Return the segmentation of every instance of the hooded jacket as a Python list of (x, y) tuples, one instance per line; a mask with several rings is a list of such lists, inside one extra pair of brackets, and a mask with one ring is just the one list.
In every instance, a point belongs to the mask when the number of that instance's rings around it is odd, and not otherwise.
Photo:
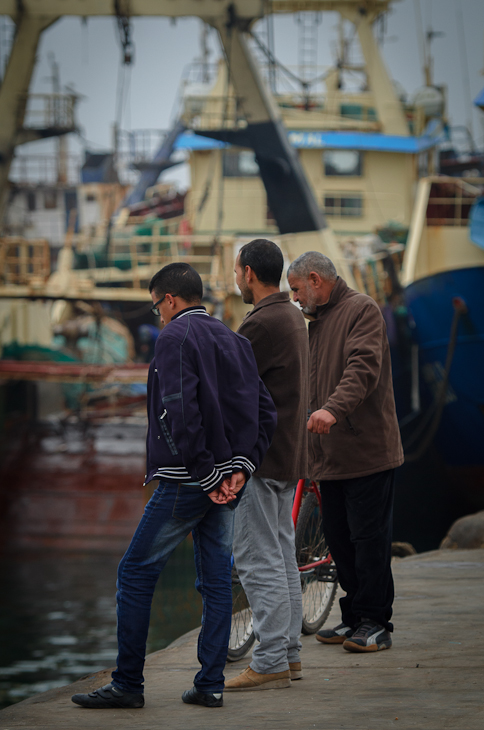
[(246, 338), (233, 332), (218, 320), (210, 316), (202, 305), (181, 310), (164, 328), (156, 341), (154, 358), (149, 368), (148, 391), (147, 473), (145, 483), (157, 478), (170, 482), (197, 481), (207, 493), (218, 487), (226, 477), (237, 471), (244, 470), (249, 477), (259, 466), (269, 446), (276, 427), (276, 411), (268, 391), (258, 376), (257, 367), (250, 343)]
[(310, 369), (310, 412), (323, 408), (333, 414), (336, 419), (328, 434), (309, 434), (310, 475), (312, 479), (325, 480), (356, 478), (387, 470), (401, 465), (404, 459), (396, 413), (392, 382), (390, 351), (384, 319), (376, 302), (368, 296), (357, 292), (348, 287), (345, 281), (338, 277), (327, 304), (317, 308), (316, 317), (309, 325)]

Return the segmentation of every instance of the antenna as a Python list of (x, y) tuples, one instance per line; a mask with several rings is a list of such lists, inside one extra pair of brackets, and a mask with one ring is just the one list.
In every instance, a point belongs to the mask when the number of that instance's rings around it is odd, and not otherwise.
[(431, 44), (434, 39), (440, 37), (445, 37), (445, 33), (440, 31), (434, 31), (433, 29), (429, 28), (426, 33), (426, 42), (424, 50), (425, 64), (424, 66), (425, 82), (427, 86), (433, 86), (433, 58), (431, 52)]
[(122, 11), (120, 5), (120, 0), (115, 0), (114, 4), (120, 40), (123, 51), (123, 65), (131, 65), (134, 53), (134, 48), (131, 37), (131, 22), (127, 13)]
[[(59, 65), (55, 58), (54, 52), (49, 51), (47, 58), (51, 68), (51, 75), (48, 79), (52, 82), (53, 98), (52, 106), (54, 113), (53, 121), (55, 126), (59, 128), (63, 126), (62, 113), (62, 100), (60, 96), (61, 91)], [(59, 134), (57, 141), (57, 182), (63, 184), (67, 183), (67, 139), (65, 135)]]
[(317, 74), (318, 28), (322, 21), (322, 13), (305, 11), (297, 14), (296, 19), (299, 27), (298, 40), (298, 56), (299, 76), (306, 82), (311, 81)]
[(200, 36), (201, 54), (202, 83), (207, 83), (210, 81), (209, 68), (209, 63), (210, 49), (208, 43), (208, 38), (210, 27), (206, 22), (202, 20), (201, 23), (201, 32)]

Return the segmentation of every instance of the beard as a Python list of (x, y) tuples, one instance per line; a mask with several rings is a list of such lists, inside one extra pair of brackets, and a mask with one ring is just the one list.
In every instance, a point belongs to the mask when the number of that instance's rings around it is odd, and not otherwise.
[(316, 298), (313, 292), (308, 287), (306, 290), (306, 297), (307, 297), (305, 305), (301, 307), (303, 314), (314, 315), (316, 312), (317, 305)]
[(243, 301), (246, 304), (253, 304), (253, 294), (248, 287), (245, 282), (241, 282), (241, 285), (239, 285), (239, 288), (241, 292)]

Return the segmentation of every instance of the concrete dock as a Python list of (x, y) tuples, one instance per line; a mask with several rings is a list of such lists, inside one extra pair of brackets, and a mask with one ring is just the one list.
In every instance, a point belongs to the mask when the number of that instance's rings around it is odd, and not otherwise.
[[(395, 641), (391, 650), (368, 654), (354, 654), (344, 651), (341, 646), (323, 646), (312, 636), (302, 637), (304, 680), (293, 682), (289, 689), (252, 692), (225, 693), (223, 708), (212, 709), (184, 705), (180, 698), (183, 691), (191, 686), (198, 665), (196, 657), (196, 631), (183, 636), (166, 649), (148, 656), (146, 666), (146, 706), (140, 710), (86, 710), (71, 703), (70, 696), (76, 692), (87, 692), (110, 681), (110, 670), (81, 679), (73, 684), (35, 696), (0, 712), (0, 729), (23, 728), (27, 730), (120, 730), (148, 730), (163, 728), (174, 730), (230, 730), (373, 730), (377, 728), (411, 728), (439, 730), (482, 730), (484, 726), (484, 554), (482, 550), (436, 551), (394, 560), (396, 595), (394, 607)], [(249, 664), (247, 659), (226, 666), (226, 677), (232, 677)], [(328, 620), (327, 627), (340, 622), (337, 605)]]

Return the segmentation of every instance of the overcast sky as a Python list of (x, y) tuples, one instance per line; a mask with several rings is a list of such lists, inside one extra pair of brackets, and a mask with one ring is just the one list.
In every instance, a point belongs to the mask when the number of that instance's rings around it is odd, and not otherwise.
[[(423, 85), (422, 57), (415, 11), (419, 8), (424, 31), (430, 27), (445, 34), (432, 42), (435, 84), (447, 84), (450, 122), (454, 125), (471, 125), (477, 146), (484, 149), (484, 114), (472, 106), (472, 101), (484, 86), (484, 1), (479, 0), (401, 0), (394, 3), (388, 15), (383, 54), (391, 76), (401, 84), (410, 97), (417, 88)], [(38, 60), (30, 91), (46, 92), (51, 90), (48, 54), (53, 52), (60, 67), (61, 85), (71, 84), (84, 98), (79, 102), (78, 117), (85, 138), (93, 149), (111, 146), (111, 126), (116, 116), (116, 102), (121, 53), (115, 18), (91, 18), (86, 22), (70, 17), (60, 20), (44, 32), (38, 52)], [(187, 65), (199, 54), (200, 20), (194, 19), (137, 18), (133, 20), (134, 64), (126, 75), (130, 85), (121, 124), (124, 129), (155, 128), (167, 129), (172, 120), (182, 77)], [(294, 16), (275, 16), (275, 54), (284, 65), (297, 66), (297, 27)], [(325, 13), (319, 28), (318, 65), (329, 66), (333, 59), (332, 51), (336, 35), (337, 13)], [(212, 61), (220, 54), (216, 37), (212, 34)], [(44, 143), (36, 143), (36, 154), (41, 153)], [(80, 148), (72, 139), (69, 146), (72, 150)]]

